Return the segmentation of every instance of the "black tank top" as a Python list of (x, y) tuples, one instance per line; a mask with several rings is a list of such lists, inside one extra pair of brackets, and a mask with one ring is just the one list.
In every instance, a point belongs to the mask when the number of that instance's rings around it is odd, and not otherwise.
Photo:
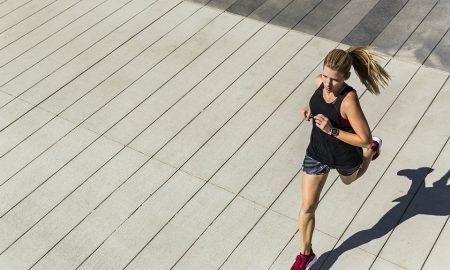
[[(333, 168), (340, 169), (348, 169), (357, 167), (363, 162), (363, 152), (362, 148), (351, 145), (344, 142), (324, 132), (316, 126), (315, 121), (311, 121), (313, 126), (311, 134), (310, 143), (307, 149), (307, 154), (314, 159)], [(355, 133), (348, 120), (341, 117), (340, 110), (341, 105), (344, 98), (350, 91), (356, 91), (351, 87), (346, 85), (333, 103), (326, 103), (323, 97), (323, 84), (321, 84), (310, 99), (309, 106), (313, 115), (322, 114), (329, 118), (332, 126), (347, 132)]]

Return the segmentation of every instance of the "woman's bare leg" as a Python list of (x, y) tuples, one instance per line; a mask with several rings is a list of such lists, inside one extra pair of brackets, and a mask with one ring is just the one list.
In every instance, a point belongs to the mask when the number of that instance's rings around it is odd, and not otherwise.
[(328, 174), (318, 175), (310, 175), (303, 172), (302, 179), (301, 187), (302, 199), (301, 208), (299, 214), (299, 225), (300, 243), (300, 247), (301, 253), (306, 255), (310, 254), (312, 237), (315, 225), (315, 211), (318, 205), (321, 191), (326, 181)]

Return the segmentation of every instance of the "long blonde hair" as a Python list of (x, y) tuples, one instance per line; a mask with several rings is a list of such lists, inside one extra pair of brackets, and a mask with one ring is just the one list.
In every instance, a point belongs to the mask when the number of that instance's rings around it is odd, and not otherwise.
[(350, 47), (348, 50), (334, 49), (328, 53), (324, 61), (324, 65), (336, 71), (342, 72), (348, 78), (351, 66), (353, 67), (360, 80), (372, 94), (378, 95), (380, 93), (379, 86), (383, 87), (387, 86), (390, 76), (385, 70), (377, 61), (374, 57), (376, 55), (367, 47)]

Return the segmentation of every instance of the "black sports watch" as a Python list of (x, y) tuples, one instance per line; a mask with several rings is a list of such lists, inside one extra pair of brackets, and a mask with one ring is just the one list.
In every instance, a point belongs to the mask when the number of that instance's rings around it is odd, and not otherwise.
[(339, 129), (334, 127), (333, 127), (328, 134), (334, 137), (337, 137), (339, 134)]

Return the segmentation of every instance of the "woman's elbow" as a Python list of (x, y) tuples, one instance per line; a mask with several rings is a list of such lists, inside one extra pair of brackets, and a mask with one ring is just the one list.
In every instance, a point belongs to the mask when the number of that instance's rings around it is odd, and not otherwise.
[(372, 138), (370, 137), (366, 137), (368, 138), (363, 138), (362, 141), (362, 147), (366, 148), (370, 148), (372, 143)]

